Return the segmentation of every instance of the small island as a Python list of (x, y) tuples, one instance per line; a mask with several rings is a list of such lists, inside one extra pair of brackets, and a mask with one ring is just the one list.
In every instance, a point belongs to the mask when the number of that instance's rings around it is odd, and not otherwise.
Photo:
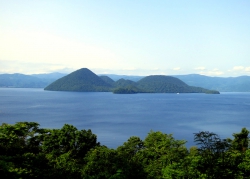
[(138, 92), (132, 89), (128, 88), (118, 88), (114, 90), (113, 93), (116, 94), (134, 94), (138, 93)]
[(138, 88), (136, 86), (130, 85), (131, 86), (119, 87), (113, 90), (113, 93), (116, 94), (130, 94), (145, 93), (150, 93), (149, 91), (145, 91)]

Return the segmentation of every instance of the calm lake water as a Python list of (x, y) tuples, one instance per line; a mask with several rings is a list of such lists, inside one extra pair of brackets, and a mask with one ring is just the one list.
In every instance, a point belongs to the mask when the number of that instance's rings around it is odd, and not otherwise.
[(232, 134), (240, 131), (242, 127), (250, 128), (250, 93), (223, 93), (219, 95), (195, 94), (126, 94), (122, 95), (102, 92), (103, 93), (93, 92), (59, 92), (45, 91), (42, 89), (26, 89), (0, 88), (0, 123), (14, 123), (20, 121), (31, 121), (38, 122), (42, 128), (61, 128), (65, 123), (74, 125), (79, 129), (91, 129), (97, 136), (100, 143), (113, 148), (123, 144), (130, 136), (139, 136), (143, 140), (150, 130), (157, 131), (161, 131), (168, 134), (172, 133), (176, 139), (182, 139), (187, 140), (187, 147), (194, 145), (193, 140), (193, 133), (201, 131), (208, 131), (217, 133), (222, 138), (232, 137)]

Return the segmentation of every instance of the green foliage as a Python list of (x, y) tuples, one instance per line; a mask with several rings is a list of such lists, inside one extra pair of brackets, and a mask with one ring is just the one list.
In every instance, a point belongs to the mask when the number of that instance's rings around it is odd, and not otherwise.
[(71, 178), (80, 178), (81, 172), (80, 174), (81, 166), (77, 159), (72, 158), (72, 152), (70, 151), (66, 152), (61, 154), (62, 155), (55, 156), (54, 153), (47, 153), (46, 156), (47, 161), (48, 159), (48, 164), (50, 167), (51, 168), (50, 175), (51, 178), (66, 178), (64, 179)]
[(0, 172), (5, 176), (9, 178), (32, 178), (40, 176), (44, 176), (47, 172), (48, 166), (46, 165), (47, 161), (44, 154), (42, 154), (40, 148), (41, 142), (38, 134), (43, 134), (44, 130), (38, 128), (39, 124), (34, 122), (19, 122), (14, 125), (6, 124), (2, 124), (0, 127), (0, 165), (2, 169)]
[(175, 162), (180, 160), (183, 157), (187, 155), (187, 151), (184, 145), (187, 141), (179, 140), (175, 140), (172, 135), (173, 134), (164, 134), (161, 132), (156, 132), (150, 131), (150, 132), (146, 138), (145, 137), (144, 144), (145, 148), (142, 152), (141, 154), (143, 159), (142, 161), (144, 168), (144, 169), (147, 174), (147, 178), (149, 179), (153, 178), (157, 179), (158, 178), (162, 178), (162, 168), (164, 168), (168, 165), (170, 165)]
[(177, 162), (175, 162), (170, 165), (168, 165), (164, 168), (163, 169), (163, 178), (166, 179), (180, 179), (184, 178), (191, 179), (206, 179), (207, 177), (207, 175), (203, 173), (202, 174), (200, 170), (199, 172), (199, 161), (201, 160), (201, 156), (190, 155), (186, 156)]
[(8, 178), (37, 178), (35, 177), (44, 178), (79, 178), (81, 166), (84, 158), (88, 151), (92, 148), (100, 145), (96, 141), (96, 135), (92, 134), (90, 130), (86, 131), (84, 130), (78, 131), (74, 126), (66, 125), (61, 129), (40, 129), (39, 124), (32, 122), (20, 122), (13, 125), (7, 124), (3, 124), (0, 127), (0, 168), (1, 166), (0, 174)]
[(97, 142), (96, 134), (92, 134), (91, 130), (77, 130), (77, 128), (71, 125), (65, 124), (62, 129), (58, 129), (48, 130), (46, 134), (42, 136), (43, 141), (43, 145), (41, 146), (42, 150), (45, 154), (49, 162), (49, 165), (54, 167), (53, 173), (50, 175), (60, 176), (63, 178), (79, 178), (81, 174), (80, 173), (81, 167), (84, 163), (83, 159), (89, 150), (100, 145)]
[(242, 160), (240, 164), (239, 162), (238, 168), (241, 172), (241, 176), (242, 175), (246, 178), (250, 176), (250, 149), (247, 149), (245, 152), (244, 157), (242, 157)]
[(92, 134), (91, 130), (80, 130), (82, 131), (77, 130), (77, 128), (71, 125), (66, 124), (61, 128), (63, 129), (58, 129), (48, 130), (47, 134), (43, 135), (43, 143), (42, 148), (45, 153), (50, 153), (56, 156), (70, 152), (71, 153), (71, 157), (76, 159), (79, 158), (83, 158), (90, 149), (94, 147), (99, 145), (99, 143), (97, 143), (97, 138), (95, 134)]
[(244, 152), (248, 147), (249, 141), (249, 136), (248, 138), (249, 132), (246, 128), (242, 128), (241, 132), (239, 133), (235, 133), (233, 134), (234, 138), (234, 140), (232, 142), (233, 148), (236, 150)]
[(144, 143), (139, 137), (133, 136), (134, 137), (130, 137), (127, 142), (117, 148), (118, 156), (119, 160), (121, 165), (120, 168), (123, 172), (122, 173), (125, 178), (138, 179), (145, 179), (147, 175), (146, 174), (146, 173), (142, 164), (143, 158), (143, 157), (142, 153), (145, 148)]
[[(221, 140), (217, 134), (205, 131), (206, 132), (203, 132), (195, 133), (195, 142), (201, 147), (197, 150), (199, 151), (199, 155), (203, 158), (199, 161), (199, 165), (202, 169), (201, 172), (206, 174), (209, 178), (211, 178), (232, 177), (232, 174), (227, 172), (227, 169), (230, 168), (229, 163), (229, 155), (228, 151), (230, 147), (230, 144), (228, 140), (225, 139)], [(223, 172), (222, 170), (218, 169), (223, 169)]]
[(107, 147), (101, 146), (93, 149), (89, 152), (85, 159), (86, 164), (83, 168), (82, 173), (82, 177), (88, 179), (97, 179), (110, 178), (114, 175), (116, 175), (118, 170), (119, 170), (119, 162), (116, 151), (113, 149), (108, 149)]
[(234, 139), (222, 139), (215, 133), (204, 131), (194, 134), (195, 141), (197, 145), (187, 150), (185, 146), (186, 141), (175, 139), (172, 134), (165, 134), (159, 131), (150, 131), (144, 140), (135, 136), (131, 137), (122, 145), (115, 149), (111, 149), (98, 143), (96, 135), (92, 134), (91, 130), (79, 130), (74, 126), (66, 124), (60, 129), (43, 129), (39, 128), (39, 124), (32, 122), (20, 122), (12, 125), (3, 123), (0, 127), (0, 174), (1, 178), (9, 178), (13, 179), (18, 178), (45, 178), (76, 179), (80, 178), (89, 179), (186, 179), (226, 179), (230, 178), (241, 179), (249, 178), (250, 174), (250, 150), (248, 146), (248, 138), (249, 132), (245, 127), (238, 133), (233, 134)]
[(129, 159), (133, 157), (139, 152), (144, 149), (144, 143), (139, 137), (133, 136), (129, 138), (127, 142), (126, 142), (121, 146), (120, 146), (117, 148), (118, 152), (124, 155)]

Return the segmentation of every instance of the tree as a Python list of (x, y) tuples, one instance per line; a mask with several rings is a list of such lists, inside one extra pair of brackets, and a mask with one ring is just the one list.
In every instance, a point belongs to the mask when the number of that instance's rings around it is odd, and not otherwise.
[(240, 179), (249, 178), (250, 174), (250, 151), (248, 147), (249, 141), (248, 137), (249, 131), (244, 127), (240, 133), (233, 133), (234, 139), (222, 139), (215, 133), (204, 131), (193, 134), (198, 147), (191, 147), (189, 151), (185, 147), (185, 141), (174, 139), (173, 134), (165, 134), (161, 132), (150, 131), (144, 140), (134, 136), (129, 138), (123, 145), (119, 146), (116, 150), (100, 145), (95, 134), (92, 134), (91, 130), (78, 130), (74, 126), (66, 124), (60, 129), (40, 129), (38, 123), (30, 122), (20, 122), (12, 125), (3, 123), (0, 127), (0, 174), (1, 178), (9, 178), (13, 179), (18, 178), (46, 178), (75, 179), (79, 178), (94, 179), (154, 179), (160, 179), (161, 178), (170, 179), (174, 178), (178, 179), (224, 179), (231, 178)]
[(64, 125), (62, 129), (40, 129), (38, 123), (30, 122), (20, 122), (13, 125), (7, 124), (0, 125), (0, 172), (1, 176), (8, 178), (80, 178), (81, 174), (80, 170), (84, 164), (84, 157), (90, 149), (100, 145), (97, 141), (96, 135), (92, 134), (91, 130), (84, 130), (78, 131), (73, 125)]
[(43, 136), (43, 147), (42, 145), (43, 150), (47, 153), (52, 153), (56, 156), (69, 152), (71, 152), (71, 157), (75, 158), (83, 158), (90, 149), (95, 147), (99, 145), (99, 142), (97, 142), (97, 138), (95, 134), (92, 134), (91, 130), (84, 130), (78, 131), (77, 128), (71, 125), (66, 124), (61, 128), (63, 129), (55, 129), (46, 131), (49, 132)]
[(121, 165), (120, 167), (123, 172), (123, 175), (126, 177), (124, 178), (137, 179), (142, 179), (146, 178), (146, 174), (143, 169), (142, 160), (140, 153), (144, 150), (144, 144), (142, 140), (138, 137), (133, 136), (129, 138), (128, 141), (123, 144), (123, 145), (118, 147), (117, 150), (118, 157)]
[(144, 170), (147, 174), (147, 178), (153, 179), (162, 178), (163, 174), (162, 169), (169, 165), (174, 164), (172, 163), (177, 162), (182, 158), (187, 155), (187, 150), (185, 146), (183, 145), (187, 142), (183, 140), (175, 140), (172, 135), (173, 134), (165, 134), (161, 132), (157, 131), (158, 132), (151, 131), (150, 132), (147, 136), (144, 141), (144, 147), (145, 147), (142, 152), (140, 152), (144, 169)]
[(247, 149), (244, 154), (244, 156), (242, 160), (238, 166), (238, 168), (241, 172), (241, 174), (245, 177), (243, 178), (248, 178), (250, 175), (250, 149)]
[(86, 164), (84, 165), (82, 171), (81, 169), (82, 174), (82, 178), (89, 179), (108, 179), (112, 177), (114, 178), (116, 176), (117, 179), (119, 178), (123, 178), (121, 169), (119, 167), (119, 161), (117, 156), (117, 152), (113, 149), (108, 149), (107, 147), (103, 146), (99, 146), (90, 150), (84, 159)]
[(198, 147), (199, 155), (203, 158), (199, 161), (199, 165), (198, 170), (202, 173), (207, 175), (207, 178), (236, 178), (240, 177), (240, 174), (238, 169), (237, 168), (239, 155), (231, 150), (232, 146), (230, 140), (226, 139), (220, 139), (220, 137), (216, 134), (211, 132), (205, 131), (201, 131), (203, 132), (195, 133), (195, 142), (198, 144), (199, 148)]
[(243, 152), (245, 152), (247, 150), (249, 142), (249, 136), (248, 138), (249, 132), (246, 128), (242, 128), (241, 132), (239, 133), (235, 133), (233, 134), (234, 138), (232, 142), (232, 145), (233, 149)]
[(1, 171), (0, 169), (1, 176), (8, 178), (34, 178), (39, 176), (41, 177), (47, 174), (48, 168), (47, 161), (44, 154), (40, 153), (40, 149), (41, 141), (39, 137), (45, 130), (39, 129), (39, 124), (34, 122), (19, 122), (13, 125), (7, 124), (2, 124), (0, 127), (0, 165)]
[(81, 174), (80, 172), (81, 168), (84, 164), (84, 158), (88, 151), (94, 147), (99, 146), (99, 142), (97, 142), (97, 138), (95, 134), (92, 134), (91, 130), (77, 130), (77, 128), (71, 125), (66, 124), (60, 129), (47, 130), (47, 133), (42, 136), (43, 140), (42, 147), (43, 152), (45, 153), (50, 165), (54, 170), (53, 174), (50, 174), (56, 176), (61, 176), (61, 178), (79, 178)]

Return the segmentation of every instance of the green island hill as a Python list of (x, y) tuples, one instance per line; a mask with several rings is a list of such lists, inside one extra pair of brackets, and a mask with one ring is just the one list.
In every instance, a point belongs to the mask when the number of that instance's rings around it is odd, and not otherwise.
[(55, 81), (46, 87), (45, 90), (54, 91), (69, 91), (88, 92), (110, 92), (113, 86), (105, 81), (87, 68), (82, 68), (71, 73)]
[(106, 76), (99, 76), (94, 73), (86, 68), (82, 68), (71, 73), (55, 81), (46, 87), (44, 90), (53, 91), (67, 91), (90, 92), (112, 92), (116, 94), (122, 94), (145, 93), (200, 93), (215, 94), (219, 94), (219, 91), (214, 90), (210, 90), (203, 88), (190, 86), (185, 83), (179, 79), (174, 77), (161, 75), (154, 75), (145, 77), (140, 80), (136, 82), (129, 80), (121, 79), (114, 81), (110, 78)]

